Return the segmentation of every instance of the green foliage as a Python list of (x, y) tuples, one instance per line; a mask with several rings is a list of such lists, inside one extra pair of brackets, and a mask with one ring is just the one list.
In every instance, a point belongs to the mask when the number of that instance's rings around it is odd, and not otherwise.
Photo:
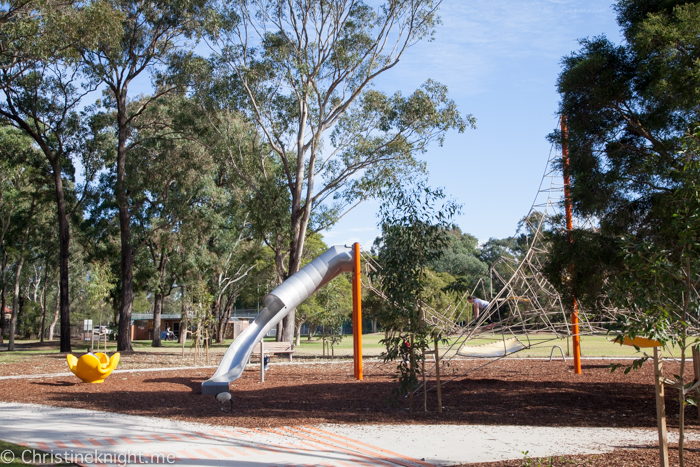
[[(578, 214), (599, 219), (600, 228), (595, 231), (574, 230), (572, 243), (562, 225), (552, 235), (553, 252), (547, 270), (548, 279), (569, 296), (575, 296), (589, 308), (594, 308), (610, 279), (624, 281), (631, 269), (658, 273), (663, 263), (677, 262), (687, 243), (679, 234), (694, 236), (693, 227), (678, 228), (677, 209), (679, 197), (687, 197), (693, 176), (688, 176), (697, 160), (693, 148), (685, 149), (695, 136), (687, 137), (698, 120), (696, 87), (688, 84), (699, 71), (694, 45), (697, 38), (691, 31), (700, 19), (699, 5), (674, 2), (642, 2), (620, 1), (616, 7), (627, 43), (617, 47), (603, 37), (583, 40), (581, 50), (564, 59), (564, 66), (558, 84), (562, 99), (560, 112), (568, 118), (573, 207)], [(617, 296), (627, 304), (625, 284), (619, 283)], [(644, 296), (650, 295), (630, 280), (628, 285)], [(561, 135), (553, 132), (552, 139), (558, 142)], [(645, 289), (654, 294), (657, 288)]]
[[(282, 280), (299, 270), (308, 231), (318, 232), (331, 226), (354, 205), (368, 198), (377, 197), (395, 178), (408, 178), (426, 169), (415, 155), (425, 152), (432, 142), (442, 143), (447, 130), (463, 131), (474, 124), (473, 117), (460, 115), (445, 86), (430, 80), (407, 96), (399, 92), (388, 95), (372, 87), (374, 79), (396, 66), (409, 45), (429, 36), (438, 22), (437, 11), (438, 2), (427, 0), (370, 5), (363, 2), (289, 2), (274, 0), (270, 2), (216, 2), (215, 29), (207, 31), (217, 53), (210, 60), (210, 68), (218, 70), (212, 79), (198, 80), (196, 95), (209, 115), (212, 127), (221, 128), (227, 114), (239, 112), (256, 125), (257, 133), (262, 137), (264, 150), (247, 160), (238, 157), (236, 140), (221, 132), (230, 154), (230, 163), (252, 189), (251, 203), (261, 215), (253, 223), (262, 223), (266, 244), (274, 250), (277, 279)], [(285, 339), (291, 338), (287, 321), (295, 321), (293, 311), (285, 321)], [(288, 18), (307, 18), (303, 21), (289, 21)]]
[(399, 331), (383, 341), (387, 348), (385, 360), (399, 360), (397, 367), (399, 387), (394, 391), (397, 398), (414, 391), (418, 382), (418, 363), (423, 357), (422, 350), (428, 347), (435, 336), (425, 321), (423, 307), (424, 300), (430, 298), (428, 266), (440, 260), (449, 243), (448, 232), (451, 219), (460, 209), (453, 201), (446, 201), (443, 190), (433, 190), (420, 182), (411, 187), (395, 186), (385, 192), (385, 203), (380, 207), (382, 233), (377, 256), (381, 267), (382, 289), (387, 298), (386, 310), (400, 326)]
[[(48, 296), (54, 297), (56, 264), (61, 257), (60, 276), (67, 279), (61, 287), (70, 300), (60, 301), (61, 311), (74, 323), (99, 317), (105, 304), (128, 325), (128, 311), (147, 312), (159, 299), (164, 308), (179, 310), (203, 282), (211, 296), (210, 310), (220, 321), (233, 306), (253, 306), (264, 293), (326, 248), (318, 233), (334, 224), (352, 205), (379, 194), (396, 181), (425, 171), (425, 165), (417, 157), (434, 142), (441, 144), (447, 132), (474, 126), (474, 118), (459, 113), (445, 86), (430, 80), (411, 92), (384, 93), (372, 87), (374, 77), (393, 68), (411, 43), (429, 37), (439, 21), (436, 13), (439, 3), (431, 0), (378, 6), (355, 2), (297, 3), (210, 2), (203, 0), (157, 3), (117, 0), (74, 2), (31, 0), (0, 5), (0, 216), (3, 287), (16, 282), (22, 291), (38, 282), (27, 271), (46, 272)], [(349, 280), (339, 277), (310, 302), (308, 314), (337, 342), (337, 330), (350, 311)], [(449, 293), (442, 290), (456, 270), (460, 277), (478, 274), (479, 264), (473, 257), (472, 236), (454, 241), (455, 255), (438, 273), (426, 269), (426, 303), (441, 304)], [(322, 31), (314, 31), (309, 24), (276, 22), (270, 6), (319, 19)], [(191, 46), (206, 33), (218, 54), (207, 59), (195, 56)], [(268, 31), (252, 41), (236, 33), (261, 20)], [(130, 94), (134, 81), (150, 74), (154, 87), (140, 96)], [(301, 48), (294, 44), (295, 28), (302, 28), (312, 39)], [(34, 199), (36, 204), (25, 244), (21, 240)], [(27, 261), (24, 271), (12, 276), (21, 256)], [(49, 207), (50, 200), (57, 202), (61, 222), (56, 229), (56, 207)], [(98, 88), (103, 93), (97, 102), (88, 102)], [(377, 46), (396, 40), (395, 49)], [(327, 53), (308, 53), (320, 45)], [(34, 310), (38, 305), (31, 300), (24, 308)], [(203, 323), (207, 333), (214, 323)]]
[(324, 347), (326, 343), (330, 344), (331, 352), (334, 346), (342, 341), (342, 325), (350, 316), (352, 312), (352, 286), (346, 275), (342, 275), (329, 282), (314, 295), (319, 305), (316, 310), (316, 314), (310, 316), (309, 322), (321, 328)]
[[(683, 466), (683, 409), (688, 390), (683, 383), (686, 350), (697, 342), (689, 335), (690, 327), (700, 316), (697, 286), (700, 275), (699, 168), (698, 124), (700, 120), (700, 51), (697, 32), (700, 25), (700, 4), (692, 2), (620, 0), (615, 7), (626, 42), (617, 46), (604, 37), (581, 40), (581, 50), (565, 58), (558, 85), (561, 96), (560, 113), (568, 118), (568, 137), (573, 208), (577, 214), (598, 219), (600, 228), (586, 232), (574, 230), (572, 242), (562, 225), (552, 233), (552, 254), (546, 269), (548, 277), (562, 292), (583, 302), (586, 307), (594, 307), (602, 295), (613, 305), (633, 312), (621, 315), (614, 330), (621, 336), (640, 336), (681, 347), (681, 373), (672, 387), (679, 390), (681, 437), (680, 462)], [(562, 136), (557, 131), (549, 136), (558, 143)], [(626, 370), (639, 367), (641, 359)]]
[(439, 273), (447, 273), (456, 278), (460, 279), (460, 286), (461, 290), (470, 292), (476, 285), (478, 280), (488, 276), (488, 266), (480, 257), (481, 252), (478, 248), (478, 240), (473, 236), (463, 232), (456, 226), (449, 231), (448, 244), (442, 257), (433, 264), (435, 271)]
[(106, 262), (94, 261), (91, 264), (87, 288), (88, 302), (91, 306), (102, 309), (105, 303), (109, 298), (114, 287), (117, 279), (110, 267)]
[(195, 350), (195, 363), (201, 356), (202, 347), (207, 347), (206, 359), (208, 364), (208, 347), (214, 320), (210, 311), (214, 298), (209, 291), (206, 282), (200, 280), (196, 282), (189, 287), (189, 295), (187, 296), (185, 305), (186, 315), (181, 323), (181, 332), (188, 332), (193, 335), (192, 346)]

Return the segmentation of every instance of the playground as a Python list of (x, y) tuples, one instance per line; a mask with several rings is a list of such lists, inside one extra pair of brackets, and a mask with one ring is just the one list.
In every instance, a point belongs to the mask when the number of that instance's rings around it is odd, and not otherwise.
[[(235, 385), (233, 411), (222, 411), (212, 398), (201, 396), (200, 385), (213, 371), (213, 367), (180, 369), (182, 362), (174, 359), (170, 367), (155, 362), (162, 355), (138, 353), (122, 357), (123, 364), (101, 385), (81, 384), (67, 369), (59, 356), (33, 356), (30, 362), (1, 366), (1, 376), (24, 376), (0, 380), (0, 389), (4, 401), (33, 403), (116, 412), (137, 415), (246, 427), (328, 423), (426, 423), (604, 427), (655, 427), (653, 373), (649, 364), (634, 373), (625, 375), (623, 371), (610, 372), (609, 365), (619, 360), (601, 359), (584, 359), (582, 375), (574, 375), (570, 361), (522, 358), (503, 359), (472, 374), (444, 385), (443, 392), (444, 413), (436, 414), (435, 391), (428, 391), (428, 412), (422, 412), (422, 393), (419, 399), (421, 409), (409, 416), (403, 400), (394, 405), (390, 397), (393, 385), (394, 364), (369, 359), (365, 365), (365, 380), (354, 381), (351, 361), (347, 359), (326, 360), (297, 358), (290, 364), (283, 358), (274, 359), (261, 384), (258, 365), (250, 365)], [(456, 360), (445, 378), (481, 364), (480, 360)], [(669, 395), (666, 404), (671, 428), (677, 409), (677, 400)], [(27, 378), (31, 366), (63, 376)], [(688, 409), (688, 425), (698, 428), (697, 411)], [(667, 364), (667, 372), (675, 371), (673, 364)]]
[[(659, 392), (660, 367), (667, 376), (684, 373), (675, 349), (647, 339), (655, 358), (633, 372), (611, 371), (612, 364), (627, 367), (642, 355), (636, 347), (616, 345), (604, 329), (622, 311), (603, 303), (596, 312), (570, 312), (555, 289), (542, 277), (540, 263), (548, 250), (541, 231), (549, 213), (556, 211), (552, 188), (545, 190), (545, 205), (532, 205), (545, 215), (527, 216), (527, 251), (518, 261), (503, 256), (500, 271), (493, 267), (491, 281), (503, 284), (480, 309), (472, 307), (469, 293), (439, 309), (421, 303), (421, 320), (443, 338), (418, 349), (403, 336), (402, 352), (391, 361), (383, 361), (385, 335), (355, 333), (323, 351), (318, 340), (305, 340), (293, 348), (266, 336), (292, 311), (339, 274), (352, 273), (353, 330), (361, 329), (363, 288), (390, 304), (383, 291), (381, 266), (357, 244), (332, 246), (268, 293), (259, 315), (232, 341), (193, 351), (174, 341), (154, 350), (147, 341), (133, 342), (134, 352), (117, 353), (109, 345), (104, 354), (88, 355), (85, 343), (76, 343), (73, 357), (39, 342), (17, 343), (17, 351), (0, 353), (0, 408), (13, 423), (4, 440), (42, 451), (100, 446), (121, 450), (146, 444), (159, 455), (176, 452), (180, 465), (375, 465), (390, 466), (473, 465), (495, 466), (538, 465), (656, 465), (661, 436), (672, 465), (677, 455), (678, 428), (684, 425), (687, 466), (700, 461), (700, 411), (689, 405), (682, 421), (675, 391)], [(397, 365), (420, 370), (420, 378), (412, 385), (412, 404), (406, 391), (397, 391)], [(692, 385), (698, 374), (685, 370), (684, 384)], [(270, 369), (261, 369), (261, 354), (272, 357)], [(257, 450), (260, 460), (241, 459)], [(542, 178), (554, 187), (554, 172)], [(476, 286), (486, 292), (485, 280)]]
[[(448, 439), (456, 432), (477, 440), (480, 429), (508, 429), (510, 442), (527, 442), (534, 430), (554, 430), (548, 435), (556, 442), (558, 428), (562, 434), (573, 429), (615, 430), (610, 438), (633, 432), (627, 443), (618, 443), (614, 452), (572, 450), (571, 443), (539, 452), (535, 440), (531, 449), (524, 445), (518, 456), (511, 453), (502, 458), (510, 460), (482, 464), (486, 466), (520, 466), (531, 457), (555, 456), (562, 465), (576, 458), (585, 465), (654, 465), (658, 455), (654, 437), (656, 424), (653, 367), (649, 364), (627, 375), (622, 371), (610, 372), (610, 363), (629, 363), (633, 348), (625, 348), (626, 356), (613, 356), (624, 349), (598, 336), (588, 336), (583, 341), (582, 375), (574, 374), (572, 360), (519, 354), (517, 358), (501, 359), (464, 377), (443, 385), (443, 413), (437, 414), (435, 390), (427, 393), (428, 412), (422, 412), (422, 393), (416, 400), (421, 409), (409, 415), (405, 400), (394, 401), (390, 397), (394, 382), (394, 365), (375, 358), (380, 349), (373, 349), (381, 335), (367, 335), (368, 349), (362, 382), (354, 379), (352, 359), (346, 358), (320, 358), (311, 350), (304, 356), (304, 341), (292, 364), (285, 358), (274, 358), (262, 384), (258, 366), (253, 360), (235, 383), (232, 408), (201, 395), (201, 383), (210, 377), (224, 349), (218, 346), (210, 350), (211, 366), (184, 368), (179, 347), (168, 347), (154, 351), (143, 348), (123, 356), (119, 368), (102, 384), (84, 384), (66, 370), (65, 356), (45, 349), (0, 354), (0, 389), (5, 403), (26, 403), (145, 417), (156, 421), (166, 420), (202, 424), (228, 430), (269, 431), (275, 433), (294, 427), (335, 427), (339, 430), (375, 429), (379, 425), (379, 431), (423, 426), (438, 439)], [(696, 407), (686, 409), (687, 448), (686, 461), (700, 462), (700, 426)], [(482, 364), (479, 359), (455, 359), (443, 375), (446, 381), (453, 374), (462, 374)], [(678, 399), (668, 392), (666, 402), (671, 442), (678, 423)], [(678, 371), (672, 359), (664, 362), (668, 374)], [(400, 443), (393, 445), (395, 451), (411, 450)], [(444, 463), (429, 465), (456, 465), (459, 457)], [(492, 453), (481, 460), (500, 458)], [(607, 347), (611, 355), (589, 355), (604, 352)]]

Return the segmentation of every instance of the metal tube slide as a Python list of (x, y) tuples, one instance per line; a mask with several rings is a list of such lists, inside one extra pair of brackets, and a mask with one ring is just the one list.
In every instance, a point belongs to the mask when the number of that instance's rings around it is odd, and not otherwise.
[(279, 323), (289, 312), (300, 304), (312, 294), (338, 275), (343, 272), (351, 272), (354, 267), (352, 249), (344, 246), (335, 245), (322, 254), (290, 277), (263, 298), (264, 308), (256, 318), (234, 341), (227, 350), (217, 370), (210, 379), (202, 383), (202, 395), (216, 395), (229, 390), (229, 383), (240, 377), (256, 344), (262, 340), (269, 330)]

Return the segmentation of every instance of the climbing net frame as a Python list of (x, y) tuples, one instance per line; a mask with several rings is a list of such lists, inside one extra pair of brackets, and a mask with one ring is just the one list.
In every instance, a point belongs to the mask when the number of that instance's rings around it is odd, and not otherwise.
[[(520, 225), (505, 252), (489, 269), (489, 293), (482, 277), (471, 292), (466, 292), (443, 309), (438, 310), (425, 303), (420, 303), (426, 323), (439, 333), (450, 338), (451, 344), (426, 372), (428, 378), (434, 374), (436, 365), (447, 366), (454, 359), (465, 356), (491, 358), (487, 362), (443, 382), (448, 382), (467, 375), (518, 351), (574, 336), (569, 310), (562, 301), (562, 297), (542, 274), (544, 260), (549, 251), (544, 236), (546, 226), (554, 226), (554, 217), (562, 215), (564, 190), (563, 179), (556, 167), (559, 156), (553, 145), (538, 190), (529, 212)], [(604, 324), (614, 321), (614, 316), (622, 310), (607, 306), (603, 302), (596, 313), (579, 308), (579, 336), (607, 332)], [(363, 285), (384, 300), (389, 300), (381, 290), (381, 284), (372, 283), (371, 275), (381, 277), (381, 267), (367, 252), (362, 251), (366, 272), (363, 276)], [(468, 322), (455, 321), (455, 317), (464, 316), (471, 306), (466, 298), (480, 288), (484, 296), (490, 296), (489, 306)], [(577, 219), (576, 228), (596, 229), (596, 224), (594, 219)], [(525, 253), (520, 256), (512, 254), (516, 241), (526, 242), (519, 247)], [(488, 341), (486, 345), (469, 345), (476, 339)], [(497, 293), (493, 294), (493, 284), (502, 284)], [(502, 352), (493, 351), (502, 344)], [(480, 348), (485, 352), (479, 356)]]

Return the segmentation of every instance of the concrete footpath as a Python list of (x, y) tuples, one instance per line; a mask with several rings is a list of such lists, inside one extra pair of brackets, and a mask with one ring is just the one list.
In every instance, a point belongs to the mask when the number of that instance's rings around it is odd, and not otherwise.
[[(652, 429), (584, 428), (465, 425), (313, 425), (249, 429), (191, 423), (94, 411), (14, 403), (0, 403), (0, 439), (27, 447), (24, 460), (38, 462), (67, 461), (82, 465), (117, 465), (164, 464), (180, 466), (229, 466), (252, 467), (292, 466), (349, 467), (359, 466), (406, 467), (428, 467), (524, 458), (524, 451), (530, 457), (542, 457), (554, 455), (604, 453), (616, 448), (656, 444), (656, 432)], [(1, 452), (0, 465), (9, 461), (12, 453)], [(689, 439), (700, 440), (700, 434), (691, 433)], [(42, 459), (39, 450), (50, 454)]]

